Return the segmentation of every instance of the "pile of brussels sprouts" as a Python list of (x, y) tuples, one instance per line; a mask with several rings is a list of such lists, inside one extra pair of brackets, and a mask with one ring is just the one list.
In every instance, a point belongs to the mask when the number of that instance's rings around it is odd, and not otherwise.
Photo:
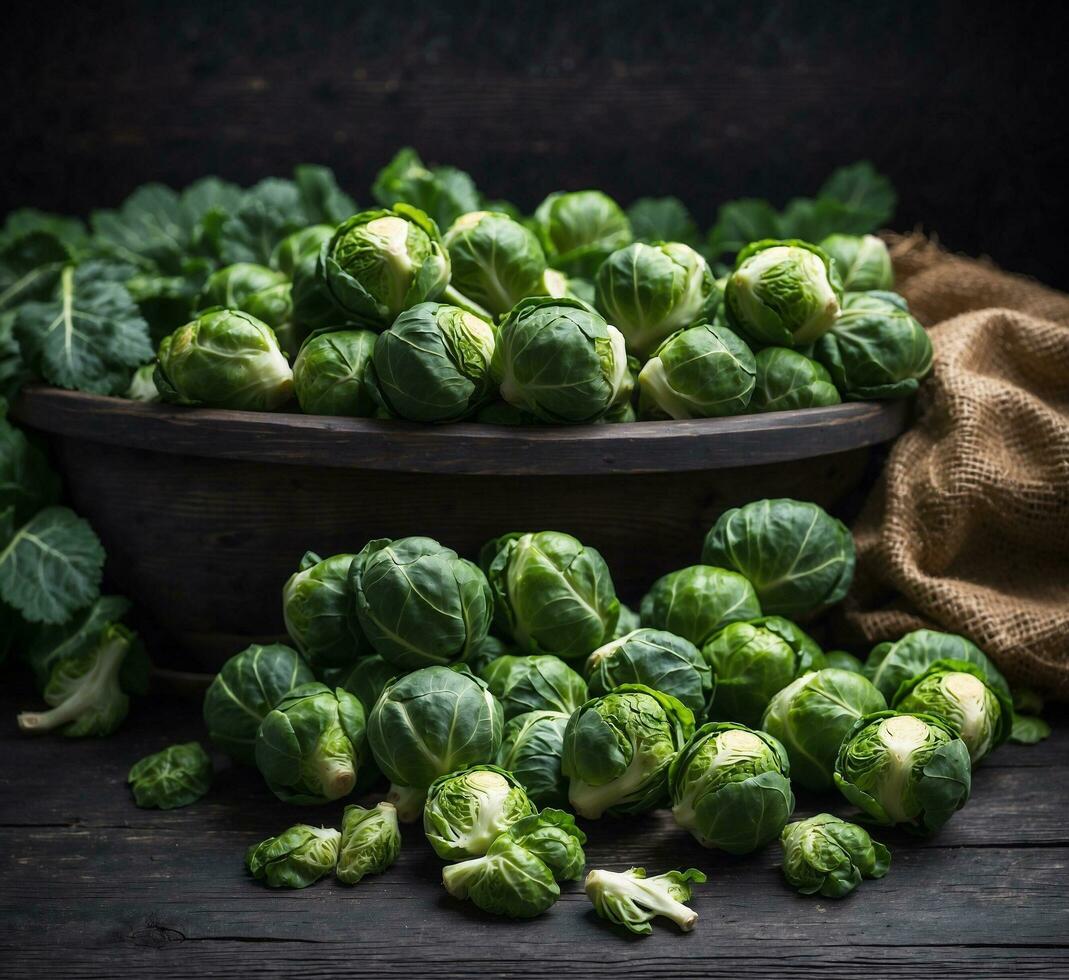
[[(558, 900), (561, 883), (583, 877), (585, 834), (576, 821), (624, 820), (665, 807), (702, 846), (741, 856), (780, 840), (785, 879), (802, 893), (838, 897), (889, 870), (890, 852), (862, 827), (827, 812), (792, 824), (796, 786), (854, 805), (866, 824), (934, 834), (969, 798), (972, 768), (1009, 737), (1014, 712), (1005, 680), (984, 654), (966, 638), (922, 629), (874, 648), (864, 665), (845, 651), (823, 651), (806, 626), (847, 593), (854, 571), (854, 545), (848, 529), (815, 504), (776, 498), (729, 510), (708, 531), (697, 563), (656, 580), (635, 612), (620, 603), (603, 556), (571, 535), (553, 531), (509, 533), (487, 542), (475, 563), (427, 537), (373, 540), (356, 554), (306, 555), (281, 592), (290, 645), (252, 646), (228, 660), (205, 695), (204, 717), (212, 742), (238, 762), (258, 766), (269, 790), (286, 803), (316, 806), (389, 787), (378, 807), (347, 806), (339, 829), (298, 824), (248, 850), (248, 869), (271, 886), (302, 887), (330, 873), (349, 884), (390, 867), (400, 850), (399, 823), (421, 821), (428, 844), (444, 862), (444, 888), (490, 913), (519, 918), (538, 915)], [(685, 903), (705, 875), (694, 869), (654, 875), (593, 869), (585, 887), (599, 915), (643, 934), (658, 914), (689, 930), (698, 917)], [(140, 805), (183, 805), (208, 790), (211, 761), (188, 744), (139, 762), (130, 775)]]
[[(728, 264), (711, 246), (702, 251), (685, 226), (636, 205), (630, 214), (600, 190), (551, 193), (529, 217), (503, 202), (485, 202), (473, 193), (443, 198), (450, 181), (402, 153), (380, 176), (373, 190), (382, 207), (293, 231), (274, 245), (267, 265), (243, 261), (219, 267), (202, 283), (192, 319), (161, 340), (155, 365), (136, 374), (130, 397), (223, 408), (270, 411), (297, 403), (304, 413), (442, 423), (470, 420), (503, 425), (564, 424), (720, 417), (909, 396), (931, 368), (933, 351), (927, 335), (894, 289), (892, 265), (884, 242), (871, 234), (830, 234), (818, 241), (763, 236), (745, 244)], [(661, 239), (675, 233), (691, 241)]]

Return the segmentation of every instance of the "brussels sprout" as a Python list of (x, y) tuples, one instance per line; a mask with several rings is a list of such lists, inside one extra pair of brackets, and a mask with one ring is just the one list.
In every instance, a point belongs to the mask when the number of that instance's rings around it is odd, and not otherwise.
[(536, 812), (523, 787), (511, 774), (494, 766), (481, 765), (440, 777), (429, 787), (423, 814), (423, 828), (428, 841), (441, 859), (456, 860), (484, 855), (496, 839), (518, 820)]
[(690, 326), (712, 312), (719, 300), (719, 294), (712, 274), (704, 258), (687, 245), (675, 241), (653, 245), (635, 243), (613, 252), (600, 267), (595, 280), (597, 309), (623, 333), (629, 352), (647, 358), (669, 335)]
[(618, 620), (612, 638), (616, 639), (626, 635), (640, 628), (642, 624), (639, 615), (624, 603), (620, 603)]
[(963, 636), (923, 629), (908, 633), (897, 641), (878, 644), (870, 653), (865, 665), (865, 673), (889, 702), (894, 698), (902, 684), (923, 673), (934, 663), (940, 660), (962, 661), (974, 664), (982, 670), (990, 685), (1009, 698), (1010, 690), (1003, 676), (987, 656), (974, 644)]
[(774, 736), (784, 745), (790, 758), (792, 778), (806, 788), (816, 791), (832, 788), (836, 758), (843, 739), (859, 717), (885, 709), (887, 705), (883, 696), (865, 677), (857, 673), (829, 667), (803, 674), (772, 697), (761, 720), (761, 727)]
[(285, 802), (304, 804), (322, 803), (346, 796), (353, 790), (364, 755), (366, 717), (363, 705), (355, 696), (340, 688), (333, 690), (314, 681), (300, 686), (283, 698), (264, 718), (257, 733), (255, 749), (256, 763), (273, 793)]
[(205, 310), (214, 307), (221, 307), (232, 310), (243, 309), (245, 300), (253, 294), (270, 287), (285, 283), (286, 275), (270, 268), (250, 263), (237, 263), (219, 269), (210, 275), (205, 283), (197, 303), (198, 309)]
[(849, 671), (861, 674), (865, 674), (864, 665), (860, 659), (846, 651), (840, 650), (824, 651), (825, 667)]
[(495, 659), (478, 673), (487, 683), (490, 690), (501, 703), (506, 721), (518, 715), (534, 711), (551, 710), (570, 714), (589, 698), (586, 681), (558, 657), (550, 655), (538, 655), (522, 656), (506, 655)]
[(389, 802), (380, 802), (373, 808), (367, 809), (354, 805), (346, 806), (343, 813), (339, 852), (336, 873), (338, 880), (347, 885), (354, 885), (370, 874), (380, 874), (392, 866), (400, 853), (401, 841), (396, 810)]
[(605, 194), (596, 190), (572, 192), (557, 192), (549, 195), (537, 208), (532, 219), (550, 264), (574, 276), (593, 277), (601, 264), (612, 252), (630, 243), (633, 238), (629, 220), (618, 204)]
[(636, 240), (651, 242), (677, 241), (692, 243), (699, 240), (699, 234), (693, 218), (686, 206), (678, 198), (670, 196), (655, 198), (650, 197), (637, 199), (626, 210)]
[(546, 531), (505, 537), (489, 565), (489, 578), (495, 599), (498, 623), (511, 634), (520, 647), (533, 653), (550, 653), (567, 660), (585, 657), (612, 636), (619, 613), (619, 604), (607, 565), (598, 551), (561, 532)]
[(689, 640), (661, 630), (640, 628), (622, 637), (613, 640), (594, 651), (587, 660), (586, 671), (592, 696), (601, 696), (624, 684), (638, 683), (673, 696), (689, 708), (696, 718), (704, 717), (713, 686), (712, 674), (700, 651)]
[(352, 317), (386, 327), (405, 309), (440, 296), (449, 282), (450, 264), (437, 226), (423, 211), (399, 202), (392, 210), (363, 211), (344, 221), (320, 252), (319, 269), (336, 306)]
[(341, 836), (337, 830), (298, 824), (277, 835), (249, 848), (246, 854), (246, 865), (255, 878), (264, 880), (269, 887), (305, 888), (333, 871), (337, 863)]
[(863, 293), (848, 296), (841, 314), (832, 330), (819, 339), (813, 349), (813, 356), (826, 367), (842, 396), (847, 400), (887, 399), (908, 397), (913, 394), (932, 368), (933, 352), (930, 338), (920, 323), (904, 310), (891, 307), (884, 301)]
[(786, 499), (765, 499), (723, 513), (704, 539), (702, 562), (736, 570), (751, 582), (765, 613), (798, 619), (807, 618), (840, 601), (846, 594), (852, 582), (855, 564), (854, 542), (849, 529), (816, 504)]
[(544, 912), (556, 902), (561, 893), (551, 870), (540, 858), (507, 835), (501, 835), (491, 846), (486, 855), (447, 866), (443, 871), (443, 883), (449, 894), (458, 899), (469, 899), (483, 911), (512, 918), (531, 918)]
[(378, 655), (364, 656), (343, 667), (326, 668), (318, 672), (319, 679), (329, 687), (340, 687), (358, 697), (369, 713), (388, 684), (402, 672)]
[[(291, 325), (293, 318), (292, 287), (289, 282), (283, 282), (255, 292), (245, 298), (239, 308), (265, 323), (275, 331), (277, 336), (281, 336), (283, 329)], [(295, 348), (292, 353), (296, 353)]]
[(154, 380), (155, 363), (143, 365), (135, 372), (125, 396), (127, 399), (144, 402), (159, 402), (160, 396)]
[(172, 809), (192, 804), (205, 795), (210, 787), (213, 775), (212, 761), (198, 742), (190, 742), (174, 745), (139, 760), (129, 771), (127, 781), (131, 786), (136, 805), (143, 808)]
[(446, 422), (460, 420), (470, 415), (493, 395), (493, 384), (490, 365), (495, 346), (493, 327), (477, 316), (449, 304), (421, 303), (401, 313), (390, 328), (378, 336), (367, 378), (372, 397), (389, 415), (419, 422)]
[(514, 307), (500, 327), (493, 359), (493, 370), (503, 399), (547, 422), (566, 423), (589, 423), (599, 420), (612, 408), (629, 397), (630, 391), (625, 347), (622, 335), (581, 300), (532, 297), (522, 301)]
[(444, 235), (444, 243), (449, 253), (452, 272), (450, 285), (497, 317), (505, 314), (523, 298), (543, 294), (546, 261), (542, 247), (533, 232), (507, 215), (488, 211), (475, 211), (460, 216)]
[(380, 539), (369, 542), (353, 561), (350, 572), (360, 626), (378, 653), (398, 668), (413, 668), (465, 659), (488, 633), (494, 600), (481, 569), (428, 537), (411, 537), (393, 540)]
[(514, 649), (493, 634), (488, 634), (479, 644), (474, 647), (465, 662), (469, 670), (478, 676), (489, 663), (498, 658), (512, 653)]
[(304, 228), (285, 237), (274, 247), (271, 257), (271, 266), (290, 278), (301, 261), (311, 257), (315, 260), (324, 244), (331, 238), (335, 229), (333, 225), (318, 224)]
[(295, 650), (280, 644), (266, 645), (253, 644), (229, 659), (213, 680), (204, 696), (203, 715), (212, 742), (238, 762), (252, 765), (255, 761), (256, 734), (263, 719), (279, 701), (297, 687), (315, 681), (313, 672)]
[(570, 714), (554, 711), (536, 711), (516, 716), (505, 725), (503, 738), (496, 758), (497, 764), (513, 774), (525, 789), (532, 801), (539, 806), (563, 807), (568, 805), (568, 781), (561, 771), (564, 734)]
[(523, 817), (511, 825), (506, 832), (507, 836), (543, 861), (550, 870), (557, 881), (580, 880), (586, 862), (583, 846), (586, 842), (586, 834), (577, 827), (574, 818), (571, 814), (558, 809), (547, 808), (538, 813)]
[(739, 252), (734, 271), (729, 277), (725, 289), (724, 304), (728, 324), (745, 338), (761, 345), (800, 347), (812, 343), (832, 328), (840, 311), (842, 287), (830, 258), (817, 246), (797, 240), (777, 240), (767, 239), (751, 243)]
[(771, 616), (748, 621), (729, 624), (716, 634), (701, 650), (716, 679), (716, 688), (710, 711), (712, 717), (756, 726), (773, 696), (805, 672), (824, 667), (823, 655), (817, 643), (792, 622), (781, 617)]
[(695, 565), (670, 573), (657, 580), (642, 601), (640, 611), (643, 626), (664, 630), (686, 639), (700, 648), (724, 626), (734, 622), (752, 620), (763, 614), (752, 585), (741, 574), (721, 568), (704, 565)]
[(882, 825), (901, 824), (918, 833), (935, 833), (968, 800), (971, 787), (971, 766), (967, 747), (947, 723), (932, 715), (905, 713), (889, 710), (864, 716), (857, 721), (842, 743), (836, 763), (835, 783), (848, 801), (859, 807)]
[(606, 813), (614, 815), (648, 812), (661, 804), (667, 796), (668, 766), (694, 730), (693, 713), (675, 698), (639, 684), (626, 684), (601, 697), (590, 700), (571, 716), (564, 735), (562, 771), (570, 779), (569, 798), (573, 809), (580, 815), (595, 820)]
[(665, 418), (680, 419), (717, 417), (742, 413), (748, 407), (755, 386), (756, 366), (754, 356), (747, 345), (729, 329), (701, 322), (672, 335), (659, 346), (639, 374), (640, 399), (639, 410), (642, 417), (648, 419)]
[(287, 632), (297, 648), (314, 670), (346, 666), (358, 658), (374, 652), (356, 620), (349, 574), (354, 555), (342, 554), (323, 559), (312, 551), (302, 557), (298, 570), (289, 578), (282, 592), (283, 616)]
[(360, 417), (372, 417), (376, 412), (376, 403), (364, 381), (376, 341), (376, 334), (365, 330), (346, 330), (323, 333), (311, 338), (302, 346), (293, 366), (294, 390), (302, 411), (307, 414)]
[(684, 932), (692, 931), (698, 919), (698, 914), (684, 904), (692, 898), (692, 883), (705, 883), (705, 874), (693, 868), (683, 871), (672, 871), (649, 878), (644, 868), (633, 868), (625, 872), (594, 870), (587, 875), (584, 889), (600, 917), (640, 935), (652, 934), (651, 920), (657, 916), (669, 918)]
[(1001, 690), (992, 685), (981, 668), (967, 661), (939, 660), (930, 665), (922, 674), (902, 683), (892, 701), (892, 707), (899, 711), (930, 714), (940, 718), (961, 738), (969, 751), (970, 761), (975, 765), (1008, 739), (1012, 729), (1013, 709), (1011, 699)]
[(393, 681), (386, 687), (371, 713), (368, 725), (368, 739), (377, 764), (393, 785), (388, 799), (397, 806), (399, 819), (408, 823), (419, 817), (429, 786), (441, 776), (475, 765), (492, 762), (501, 743), (503, 720), (501, 707), (483, 681), (466, 672), (435, 666), (419, 670)]
[(378, 174), (372, 188), (374, 199), (386, 208), (401, 202), (423, 209), (440, 227), (446, 227), (462, 214), (474, 210), (479, 206), (480, 196), (470, 176), (462, 170), (448, 166), (427, 167), (412, 147), (403, 147)]
[(788, 824), (780, 837), (784, 853), (783, 874), (788, 883), (802, 894), (818, 894), (830, 898), (841, 898), (853, 891), (863, 878), (878, 879), (886, 874), (890, 865), (890, 853), (884, 845), (872, 840), (867, 831), (855, 824), (844, 821), (828, 813), (822, 813), (808, 819)]
[(302, 256), (293, 270), (291, 294), (295, 320), (304, 330), (336, 329), (347, 320), (346, 314), (334, 301), (321, 268), (322, 247), (319, 254)]
[(669, 779), (673, 815), (677, 824), (688, 831), (703, 847), (720, 849), (733, 854), (749, 853), (778, 837), (793, 811), (795, 802), (789, 779), (789, 760), (785, 749), (772, 735), (729, 722), (717, 722), (701, 726), (671, 764)]
[(848, 292), (861, 292), (871, 290), (892, 290), (894, 283), (894, 275), (890, 256), (886, 244), (878, 237), (870, 234), (859, 236), (843, 234), (833, 234), (822, 240), (820, 246), (836, 264), (844, 289)]
[(204, 314), (165, 338), (160, 345), (154, 380), (162, 400), (184, 404), (203, 404), (211, 407), (259, 411), (269, 411), (279, 408), (291, 398), (293, 385), (292, 372), (273, 331), (263, 322), (244, 312), (219, 309)]
[(756, 381), (749, 408), (754, 412), (775, 412), (839, 404), (842, 400), (826, 369), (818, 362), (796, 351), (781, 347), (767, 347), (756, 354)]

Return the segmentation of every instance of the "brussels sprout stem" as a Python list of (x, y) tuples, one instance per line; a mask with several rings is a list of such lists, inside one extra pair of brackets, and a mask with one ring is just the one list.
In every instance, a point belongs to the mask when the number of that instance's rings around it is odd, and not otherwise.
[(478, 857), (446, 866), (443, 870), (443, 884), (449, 894), (454, 897), (460, 899), (466, 898), (468, 893), (466, 885), (470, 872), (474, 871), (487, 861), (486, 857)]
[(570, 802), (578, 815), (591, 819), (599, 819), (608, 808), (624, 800), (634, 791), (640, 788), (650, 778), (649, 761), (636, 751), (628, 766), (620, 776), (600, 786), (594, 786), (577, 779), (572, 780), (569, 794)]
[(426, 789), (391, 784), (387, 797), (387, 801), (396, 807), (398, 820), (405, 823), (412, 823), (418, 820), (422, 813), (426, 799)]
[(346, 760), (332, 758), (324, 760), (319, 764), (319, 778), (323, 794), (329, 801), (341, 798), (349, 794), (355, 785), (356, 774), (351, 764)]
[(617, 873), (595, 870), (588, 873), (585, 885), (587, 892), (601, 888), (608, 892), (620, 892), (630, 895), (639, 906), (657, 915), (664, 916), (677, 924), (681, 930), (688, 932), (693, 929), (698, 919), (698, 914), (686, 905), (672, 899), (659, 884), (656, 879), (635, 878)]

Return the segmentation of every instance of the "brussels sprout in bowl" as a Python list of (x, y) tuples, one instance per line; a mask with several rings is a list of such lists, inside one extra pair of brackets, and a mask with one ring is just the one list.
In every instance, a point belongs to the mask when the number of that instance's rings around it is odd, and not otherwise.
[(797, 351), (781, 347), (767, 347), (757, 353), (755, 360), (755, 384), (749, 410), (756, 412), (775, 412), (838, 404), (842, 401), (829, 373), (819, 362)]

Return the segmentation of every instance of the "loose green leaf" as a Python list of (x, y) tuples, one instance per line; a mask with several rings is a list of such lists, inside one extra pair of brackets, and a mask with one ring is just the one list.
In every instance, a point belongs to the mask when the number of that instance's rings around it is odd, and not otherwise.
[(1012, 729), (1009, 741), (1018, 744), (1028, 745), (1035, 744), (1049, 737), (1051, 733), (1051, 727), (1046, 721), (1039, 717), (1015, 714), (1013, 720)]
[(698, 237), (697, 230), (693, 217), (682, 201), (672, 196), (656, 198), (642, 198), (635, 201), (626, 211), (636, 240), (648, 242), (680, 242), (688, 244), (696, 243)]
[(9, 423), (0, 408), (0, 512), (13, 507), (13, 524), (21, 525), (40, 509), (57, 501), (59, 494), (59, 481), (42, 451), (30, 442), (24, 433)]

